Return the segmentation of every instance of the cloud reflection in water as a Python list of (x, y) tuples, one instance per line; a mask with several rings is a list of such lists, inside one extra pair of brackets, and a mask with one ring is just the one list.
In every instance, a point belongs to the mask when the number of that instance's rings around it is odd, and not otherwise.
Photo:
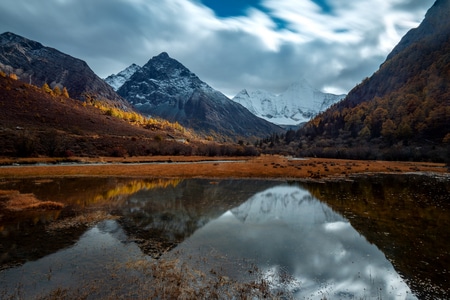
[(270, 277), (272, 273), (282, 270), (294, 277), (299, 284), (295, 293), (297, 298), (320, 299), (324, 297), (335, 299), (374, 298), (389, 299), (416, 299), (410, 289), (398, 274), (382, 252), (374, 245), (368, 243), (366, 239), (353, 228), (349, 222), (325, 204), (315, 199), (305, 190), (296, 186), (281, 185), (256, 194), (241, 205), (225, 213), (219, 218), (209, 223), (198, 231), (179, 247), (186, 250), (195, 247), (196, 254), (200, 257), (211, 255), (223, 254), (231, 261), (252, 261)]

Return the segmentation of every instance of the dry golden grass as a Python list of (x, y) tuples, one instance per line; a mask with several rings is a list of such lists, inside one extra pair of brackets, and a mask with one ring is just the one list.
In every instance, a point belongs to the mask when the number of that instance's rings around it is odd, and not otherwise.
[[(83, 158), (78, 161), (86, 163), (94, 163), (99, 162), (99, 164), (47, 165), (35, 165), (3, 167), (0, 170), (0, 178), (22, 177), (82, 176), (123, 176), (189, 178), (256, 178), (303, 179), (307, 178), (318, 179), (337, 176), (341, 177), (361, 173), (395, 173), (418, 172), (449, 173), (444, 163), (410, 162), (366, 161), (317, 158), (309, 158), (302, 160), (297, 160), (275, 155), (264, 155), (259, 157), (237, 157), (233, 158), (227, 157), (192, 157), (188, 156), (166, 157), (98, 158), (93, 159)], [(42, 163), (46, 160), (38, 159)], [(4, 160), (0, 163), (9, 163)], [(28, 158), (27, 163), (32, 162)]]
[(3, 200), (4, 204), (4, 209), (11, 211), (36, 210), (43, 210), (62, 209), (64, 205), (62, 203), (50, 201), (41, 201), (36, 198), (33, 194), (22, 194), (17, 191), (4, 190), (0, 190), (0, 200)]

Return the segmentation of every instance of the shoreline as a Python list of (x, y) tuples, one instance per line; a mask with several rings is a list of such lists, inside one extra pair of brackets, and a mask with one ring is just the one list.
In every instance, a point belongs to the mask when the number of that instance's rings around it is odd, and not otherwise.
[(276, 155), (263, 155), (256, 157), (219, 157), (175, 156), (136, 157), (120, 158), (103, 157), (99, 158), (84, 158), (56, 159), (52, 158), (0, 159), (0, 179), (24, 177), (95, 176), (111, 177), (115, 176), (138, 177), (193, 178), (216, 178), (223, 179), (227, 178), (280, 179), (309, 179), (344, 178), (351, 175), (367, 173), (429, 173), (450, 174), (445, 163), (413, 162), (374, 161), (318, 158), (293, 158)]

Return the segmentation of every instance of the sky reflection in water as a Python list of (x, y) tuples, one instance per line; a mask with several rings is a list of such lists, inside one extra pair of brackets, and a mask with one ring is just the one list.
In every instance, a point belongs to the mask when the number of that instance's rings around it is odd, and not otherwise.
[(253, 262), (269, 275), (275, 272), (286, 272), (294, 276), (298, 283), (293, 289), (297, 298), (320, 299), (326, 297), (330, 299), (378, 298), (385, 299), (415, 299), (409, 288), (377, 247), (369, 243), (342, 217), (325, 204), (314, 199), (306, 190), (292, 186), (278, 186), (257, 194), (238, 207), (228, 211), (196, 232), (177, 248), (195, 253), (203, 257), (224, 255), (231, 261), (238, 261), (242, 259)]
[[(296, 184), (291, 185), (268, 182), (224, 181), (213, 184), (206, 180), (187, 180), (151, 190), (148, 184), (124, 198), (114, 194), (117, 205), (111, 200), (107, 205), (142, 231), (156, 228), (169, 238), (176, 236), (179, 240), (171, 240), (179, 246), (162, 257), (170, 258), (175, 256), (200, 258), (203, 263), (194, 267), (219, 270), (225, 275), (237, 280), (249, 280), (248, 271), (253, 264), (272, 281), (275, 288), (287, 289), (300, 299), (417, 299), (380, 250), (352, 227), (349, 221), (315, 198), (305, 189)], [(123, 228), (117, 220), (106, 220), (89, 229), (71, 246), (17, 267), (0, 271), (0, 285), (14, 290), (17, 286), (23, 287), (22, 296), (44, 294), (58, 287), (82, 288), (86, 281), (101, 280), (108, 283), (104, 287), (117, 285), (132, 271), (119, 268), (130, 261), (143, 259), (143, 254), (128, 230)], [(233, 208), (229, 205), (241, 197), (240, 204)], [(104, 274), (115, 274), (105, 281)], [(290, 280), (283, 281), (285, 275)]]

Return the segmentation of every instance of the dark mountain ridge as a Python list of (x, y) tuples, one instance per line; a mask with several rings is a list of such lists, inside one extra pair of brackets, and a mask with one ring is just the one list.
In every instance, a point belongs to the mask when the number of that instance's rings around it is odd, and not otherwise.
[(9, 157), (20, 156), (26, 157), (39, 155), (50, 156), (113, 156), (136, 155), (170, 154), (173, 150), (180, 153), (193, 151), (194, 145), (190, 145), (177, 141), (192, 138), (190, 134), (172, 127), (157, 123), (150, 127), (137, 125), (109, 114), (93, 106), (80, 101), (62, 96), (56, 96), (46, 92), (41, 88), (24, 83), (10, 78), (0, 72), (0, 155)]
[[(434, 47), (438, 46), (444, 42), (448, 37), (445, 33), (446, 31), (446, 27), (450, 26), (449, 19), (450, 21), (450, 11), (449, 6), (450, 4), (448, 0), (437, 0), (427, 13), (424, 19), (418, 28), (414, 28), (409, 31), (394, 48), (388, 56), (386, 60), (389, 60), (413, 44), (420, 41), (425, 42), (425, 41), (434, 45)], [(437, 33), (430, 38), (431, 31)]]
[(248, 138), (265, 136), (274, 132), (283, 132), (281, 128), (255, 116), (240, 104), (234, 102), (218, 91), (209, 86), (179, 62), (164, 52), (152, 58), (141, 68), (136, 71), (118, 90), (118, 94), (125, 98), (142, 113), (163, 118), (173, 122), (178, 122), (182, 125), (201, 133), (206, 136), (214, 136), (228, 138)]
[[(433, 6), (428, 10), (424, 19), (418, 28), (414, 28), (409, 31), (394, 48), (380, 67), (381, 68), (370, 77), (370, 81), (365, 80), (351, 91), (348, 95), (343, 105), (355, 105), (365, 101), (373, 99), (375, 97), (382, 97), (403, 87), (414, 76), (429, 69), (433, 63), (445, 54), (446, 46), (449, 40), (450, 24), (450, 1), (446, 0), (437, 0)], [(442, 70), (446, 65), (442, 65)]]
[(7, 73), (15, 73), (21, 81), (37, 86), (41, 86), (45, 83), (49, 84), (51, 88), (58, 86), (59, 88), (66, 87), (71, 97), (79, 100), (94, 99), (104, 101), (114, 106), (124, 109), (131, 110), (131, 107), (127, 101), (121, 97), (106, 83), (93, 72), (89, 67), (86, 62), (63, 53), (53, 48), (47, 47), (38, 42), (30, 40), (10, 32), (6, 32), (0, 35), (0, 69)]
[(176, 123), (172, 123), (162, 120), (144, 118), (135, 112), (127, 112), (97, 103), (82, 102), (40, 87), (32, 86), (0, 71), (0, 157), (34, 157), (38, 156), (57, 157), (96, 157), (100, 156), (119, 157), (135, 156), (174, 155), (227, 156), (258, 155), (253, 146), (202, 140), (195, 134)]
[(312, 120), (296, 133), (295, 142), (298, 148), (297, 155), (361, 159), (415, 160), (450, 161), (450, 90), (450, 0), (437, 0), (427, 13), (425, 18), (418, 28), (409, 31), (375, 73), (351, 90), (346, 98)]

